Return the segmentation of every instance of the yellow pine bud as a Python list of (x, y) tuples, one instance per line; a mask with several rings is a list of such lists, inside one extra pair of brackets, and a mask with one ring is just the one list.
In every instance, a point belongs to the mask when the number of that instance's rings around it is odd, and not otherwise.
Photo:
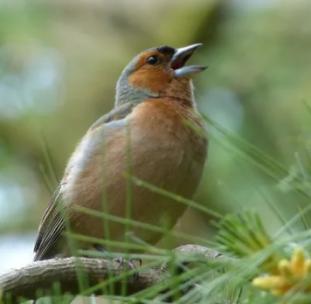
[(282, 261), (279, 261), (278, 265), (278, 269), (280, 273), (281, 276), (289, 277), (293, 274), (291, 274), (291, 269), (290, 265), (291, 266), (288, 260), (284, 259), (280, 260)]
[(311, 259), (307, 259), (305, 263), (305, 267), (304, 272), (305, 270), (305, 275), (306, 275), (311, 272)]
[(266, 276), (262, 277), (258, 277), (254, 279), (253, 278), (252, 284), (253, 286), (258, 287), (264, 289), (270, 289), (270, 290), (274, 289), (278, 289), (284, 287), (285, 284), (286, 286), (286, 282), (285, 279), (279, 276)]
[(292, 256), (291, 263), (291, 267), (292, 273), (295, 277), (299, 277), (304, 276), (305, 272), (305, 257), (304, 252), (302, 248), (296, 248)]

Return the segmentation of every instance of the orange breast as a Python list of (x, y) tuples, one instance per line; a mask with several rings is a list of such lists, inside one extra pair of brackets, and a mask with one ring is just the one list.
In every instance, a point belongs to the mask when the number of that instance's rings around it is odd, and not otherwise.
[(206, 149), (206, 135), (203, 126), (202, 119), (196, 111), (192, 107), (183, 104), (180, 100), (176, 100), (169, 98), (160, 98), (147, 100), (136, 107), (132, 115), (131, 122), (131, 126), (137, 133), (138, 138), (143, 135), (146, 140), (150, 139), (152, 141), (157, 138), (163, 142), (168, 141), (170, 144), (190, 152), (194, 154), (193, 157), (203, 158), (205, 157)]
[[(206, 139), (202, 136), (203, 130), (199, 116), (189, 107), (183, 106), (176, 101), (168, 99), (148, 100), (137, 106), (129, 116), (129, 130), (124, 129), (104, 140), (106, 144), (93, 155), (99, 156), (85, 168), (94, 178), (92, 182), (92, 189), (96, 194), (91, 196), (87, 193), (78, 193), (83, 187), (77, 189), (77, 199), (81, 202), (73, 202), (102, 211), (105, 204), (105, 211), (115, 216), (122, 218), (126, 216), (127, 204), (130, 203), (130, 217), (136, 221), (169, 228), (173, 226), (184, 211), (186, 206), (174, 200), (140, 185), (130, 182), (130, 199), (128, 189), (129, 181), (125, 175), (130, 171), (132, 175), (154, 186), (188, 198), (192, 196), (200, 180), (204, 163), (206, 151)], [(77, 232), (97, 237), (105, 237), (102, 220), (84, 216), (79, 216), (73, 225)], [(161, 238), (161, 234), (133, 226), (129, 227), (136, 237), (153, 244)], [(124, 240), (125, 226), (115, 222), (110, 222), (109, 229), (111, 240)], [(88, 175), (81, 175), (80, 185), (84, 185)]]

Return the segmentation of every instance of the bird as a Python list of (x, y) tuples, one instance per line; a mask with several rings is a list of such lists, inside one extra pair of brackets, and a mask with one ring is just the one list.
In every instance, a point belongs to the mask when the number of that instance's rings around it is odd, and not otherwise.
[[(179, 48), (164, 45), (147, 49), (135, 56), (123, 70), (117, 82), (114, 106), (110, 112), (104, 115), (92, 124), (69, 159), (63, 177), (53, 195), (41, 219), (34, 247), (34, 261), (74, 256), (73, 247), (82, 250), (96, 249), (96, 240), (107, 240), (112, 242), (100, 249), (123, 251), (122, 246), (112, 245), (124, 243), (128, 236), (147, 244), (156, 244), (164, 234), (158, 229), (146, 229), (140, 225), (128, 224), (114, 219), (126, 219), (171, 230), (188, 206), (173, 198), (175, 194), (187, 198), (192, 198), (200, 181), (207, 156), (207, 139), (206, 130), (202, 116), (198, 112), (194, 96), (192, 80), (194, 75), (206, 69), (203, 65), (185, 65), (190, 57), (203, 44), (197, 43)], [(106, 220), (97, 214), (110, 215)], [(81, 237), (70, 238), (70, 234)], [(173, 193), (173, 197), (164, 193)], [(96, 210), (97, 216), (91, 213)]]

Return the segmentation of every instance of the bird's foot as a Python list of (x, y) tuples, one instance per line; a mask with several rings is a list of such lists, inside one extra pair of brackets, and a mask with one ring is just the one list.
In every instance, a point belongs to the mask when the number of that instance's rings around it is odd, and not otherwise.
[(113, 261), (117, 264), (117, 268), (120, 269), (130, 271), (135, 271), (133, 274), (134, 278), (138, 278), (139, 274), (137, 271), (141, 266), (142, 264), (142, 260), (139, 258), (130, 258), (128, 259), (121, 256), (113, 259)]

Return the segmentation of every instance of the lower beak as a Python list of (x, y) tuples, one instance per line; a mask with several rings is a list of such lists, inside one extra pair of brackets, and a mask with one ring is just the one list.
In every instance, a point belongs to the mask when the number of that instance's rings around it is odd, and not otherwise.
[(195, 44), (180, 48), (178, 48), (172, 58), (170, 65), (171, 67), (174, 71), (174, 76), (178, 78), (192, 75), (200, 72), (206, 69), (208, 67), (200, 65), (195, 65), (185, 66), (186, 63), (192, 55), (196, 49), (203, 45), (201, 44), (203, 43), (198, 43), (196, 44)]

